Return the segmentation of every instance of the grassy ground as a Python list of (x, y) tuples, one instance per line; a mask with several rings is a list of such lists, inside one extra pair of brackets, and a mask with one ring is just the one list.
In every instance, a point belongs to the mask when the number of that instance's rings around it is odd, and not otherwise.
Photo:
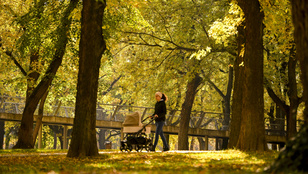
[(251, 173), (260, 172), (272, 162), (276, 158), (278, 154), (277, 152), (251, 153), (246, 153), (234, 150), (220, 151), (211, 151), (199, 153), (165, 152), (157, 152), (153, 153), (141, 152), (138, 153), (134, 152), (129, 153), (117, 151), (100, 151), (99, 157), (77, 159), (71, 158), (66, 158), (66, 150), (0, 150), (0, 173), (28, 173), (51, 174), (58, 173), (62, 174), (81, 173), (91, 173), (95, 174), (108, 173), (141, 173), (162, 174), (173, 173), (202, 174), (223, 173), (227, 174), (232, 173)]

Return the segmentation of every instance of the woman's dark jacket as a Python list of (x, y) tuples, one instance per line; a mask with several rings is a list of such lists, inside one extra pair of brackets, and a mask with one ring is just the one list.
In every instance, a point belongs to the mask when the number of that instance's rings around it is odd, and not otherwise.
[(162, 101), (158, 101), (155, 105), (155, 111), (153, 115), (151, 116), (158, 115), (158, 119), (157, 117), (155, 121), (157, 122), (161, 121), (165, 121), (166, 119), (166, 105), (164, 100), (160, 100)]

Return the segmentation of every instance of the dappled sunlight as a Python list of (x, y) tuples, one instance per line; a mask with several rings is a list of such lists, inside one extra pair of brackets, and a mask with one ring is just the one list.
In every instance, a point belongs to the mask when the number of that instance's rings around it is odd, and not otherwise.
[(187, 173), (231, 173), (236, 171), (241, 172), (252, 172), (261, 171), (266, 167), (277, 157), (278, 153), (276, 152), (244, 152), (236, 150), (214, 151), (187, 151), (184, 154), (184, 151), (158, 152), (153, 153), (141, 152), (136, 152), (124, 153), (117, 151), (106, 151), (100, 152), (100, 155), (96, 157), (86, 158), (68, 158), (64, 155), (56, 155), (60, 152), (50, 150), (46, 151), (24, 150), (9, 150), (11, 151), (0, 150), (0, 170), (5, 172), (16, 173), (46, 173), (50, 172), (59, 173), (107, 173), (170, 173), (174, 172)]

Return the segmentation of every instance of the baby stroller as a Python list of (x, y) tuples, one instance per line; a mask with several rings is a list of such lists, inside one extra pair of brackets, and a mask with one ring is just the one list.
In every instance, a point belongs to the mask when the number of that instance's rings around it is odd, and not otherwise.
[(149, 118), (149, 117), (141, 121), (140, 113), (139, 112), (135, 112), (131, 114), (126, 116), (125, 120), (122, 127), (123, 132), (125, 135), (123, 139), (121, 142), (120, 150), (123, 151), (132, 151), (133, 149), (137, 151), (138, 152), (142, 151), (144, 148), (146, 151), (150, 151), (150, 150), (153, 146), (152, 142), (152, 138), (148, 137), (151, 132), (151, 126), (148, 124), (151, 124), (154, 120), (155, 119), (151, 119), (147, 124), (142, 124), (143, 122)]

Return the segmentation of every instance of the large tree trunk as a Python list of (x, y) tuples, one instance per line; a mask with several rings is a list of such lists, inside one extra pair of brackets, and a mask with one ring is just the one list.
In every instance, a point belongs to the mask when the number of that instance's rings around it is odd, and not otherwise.
[(72, 157), (94, 156), (98, 155), (98, 151), (96, 137), (96, 107), (97, 99), (98, 81), (100, 64), (102, 55), (106, 48), (102, 33), (102, 26), (104, 11), (106, 5), (106, 1), (89, 0), (83, 1), (83, 5), (81, 27), (81, 34), (79, 58), (79, 67), (75, 113), (71, 144), (67, 156)]
[(264, 99), (263, 92), (264, 94), (263, 79), (263, 23), (262, 23), (264, 16), (260, 10), (260, 5), (258, 0), (253, 0), (249, 1), (243, 0), (238, 0), (239, 4), (243, 11), (245, 15), (246, 31), (246, 37), (244, 57), (244, 70), (245, 74), (244, 79), (243, 97), (242, 112), (240, 133), (238, 142), (236, 147), (241, 150), (254, 151), (263, 151), (267, 149), (265, 138), (264, 115)]
[(182, 104), (182, 108), (180, 116), (181, 120), (180, 121), (180, 127), (178, 137), (178, 150), (188, 150), (188, 134), (190, 118), (191, 111), (197, 91), (198, 86), (201, 84), (202, 80), (202, 78), (197, 74), (195, 74), (195, 76), (192, 80), (188, 82), (187, 87), (187, 89), (184, 103)]
[(234, 66), (234, 86), (232, 102), (233, 102), (232, 107), (232, 113), (230, 130), (230, 134), (229, 139), (228, 148), (232, 148), (236, 147), (238, 140), (240, 132), (241, 119), (242, 113), (242, 103), (243, 97), (242, 99), (243, 83), (244, 73), (244, 69), (241, 65), (243, 61), (243, 57), (240, 53), (243, 48), (243, 44), (245, 43), (245, 33), (244, 26), (240, 25), (237, 30), (238, 30), (237, 44), (238, 46), (238, 55), (235, 61)]
[(14, 148), (34, 148), (33, 139), (33, 115), (40, 100), (50, 86), (53, 79), (60, 65), (61, 65), (63, 56), (65, 52), (67, 41), (68, 43), (68, 37), (67, 33), (69, 30), (71, 21), (69, 17), (71, 13), (76, 6), (79, 0), (71, 0), (70, 4), (65, 11), (63, 17), (62, 17), (60, 26), (57, 29), (58, 39), (55, 45), (56, 49), (55, 54), (52, 61), (49, 66), (45, 74), (45, 75), (27, 99), (23, 113), (21, 124), (18, 135), (18, 141)]
[(296, 55), (298, 60), (300, 61), (301, 77), (302, 82), (304, 90), (303, 91), (303, 100), (305, 103), (305, 109), (304, 113), (305, 123), (307, 126), (308, 122), (308, 2), (305, 0), (291, 0), (292, 5), (292, 9), (293, 21), (295, 29), (294, 33), (295, 33), (294, 37), (296, 45), (296, 51), (297, 49)]

